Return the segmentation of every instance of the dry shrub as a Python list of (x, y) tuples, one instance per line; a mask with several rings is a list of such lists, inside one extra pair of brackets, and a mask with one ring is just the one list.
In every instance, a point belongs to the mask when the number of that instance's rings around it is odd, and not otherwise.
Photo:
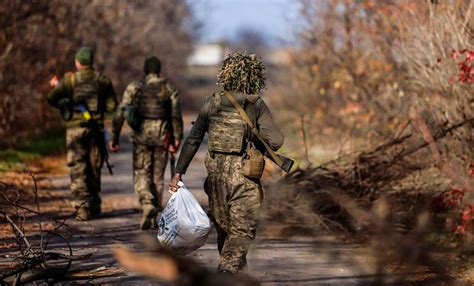
[[(356, 141), (360, 150), (319, 167), (310, 167), (286, 177), (299, 188), (301, 184), (309, 184), (311, 193), (317, 192), (312, 203), (305, 199), (300, 202), (304, 205), (316, 204), (312, 212), (329, 208), (332, 222), (335, 214), (340, 215), (332, 202), (328, 204), (324, 194), (335, 188), (349, 195), (359, 206), (370, 207), (373, 200), (393, 193), (396, 201), (407, 201), (400, 206), (406, 211), (426, 204), (424, 199), (415, 199), (421, 196), (433, 197), (452, 186), (472, 190), (472, 182), (468, 175), (469, 166), (474, 160), (474, 122), (474, 93), (472, 81), (460, 79), (460, 62), (474, 50), (473, 26), (474, 1), (449, 1), (440, 3), (432, 1), (340, 1), (301, 1), (303, 25), (300, 35), (300, 47), (296, 48), (281, 90), (286, 90), (276, 103), (284, 103), (285, 109), (294, 120), (286, 120), (287, 134), (293, 134), (304, 127), (305, 142), (300, 142), (297, 135), (288, 139), (291, 148), (295, 148), (301, 157), (303, 146), (308, 146), (309, 160), (314, 160), (314, 150), (322, 144), (330, 145), (337, 140), (337, 131)], [(470, 203), (473, 192), (466, 191), (465, 202)], [(321, 203), (317, 200), (320, 196), (324, 198)], [(414, 215), (407, 222), (414, 221)]]
[[(414, 114), (420, 114), (430, 127), (445, 126), (473, 115), (473, 99), (472, 84), (456, 82), (458, 73), (457, 64), (451, 58), (452, 51), (473, 50), (472, 1), (435, 1), (430, 1), (302, 1), (300, 17), (302, 22), (298, 37), (298, 45), (290, 51), (290, 60), (274, 91), (274, 104), (285, 110), (285, 118), (280, 117), (280, 123), (291, 135), (301, 130), (301, 117), (304, 116), (304, 123), (310, 159), (317, 160), (318, 150), (320, 144), (332, 145), (333, 152), (339, 148), (344, 151), (376, 145), (392, 137), (395, 131), (409, 123)], [(289, 150), (302, 157), (303, 143), (300, 136), (294, 136), (287, 141)], [(460, 145), (465, 149), (472, 145), (472, 133), (466, 127), (457, 131), (459, 135), (463, 133)], [(463, 150), (464, 154), (472, 158), (471, 151)]]
[[(311, 161), (311, 149), (319, 142), (335, 142), (337, 138), (334, 133), (339, 132), (358, 141), (360, 151), (345, 154), (322, 166), (312, 166), (293, 172), (274, 185), (269, 195), (267, 219), (287, 223), (289, 233), (297, 234), (299, 229), (312, 232), (325, 228), (370, 235), (375, 254), (380, 258), (378, 265), (380, 272), (393, 262), (407, 267), (425, 265), (435, 274), (445, 275), (450, 262), (432, 258), (440, 247), (426, 242), (427, 234), (443, 233), (445, 214), (432, 211), (431, 202), (439, 194), (453, 187), (463, 188), (465, 196), (459, 207), (472, 205), (472, 176), (468, 176), (470, 163), (474, 161), (473, 153), (474, 95), (472, 83), (461, 75), (459, 62), (465, 59), (466, 51), (474, 51), (472, 20), (474, 1), (382, 1), (302, 1), (303, 7), (302, 17), (306, 22), (301, 35), (301, 47), (294, 52), (290, 75), (285, 83), (289, 91), (278, 100), (286, 107), (294, 106), (287, 129), (293, 132), (302, 128), (298, 119), (303, 114)], [(463, 245), (472, 244), (472, 235), (466, 234)], [(377, 214), (377, 205), (383, 200), (383, 214)], [(301, 142), (292, 142), (294, 148), (302, 147)], [(452, 282), (448, 276), (444, 281), (448, 283)], [(299, 102), (293, 106), (288, 102)]]

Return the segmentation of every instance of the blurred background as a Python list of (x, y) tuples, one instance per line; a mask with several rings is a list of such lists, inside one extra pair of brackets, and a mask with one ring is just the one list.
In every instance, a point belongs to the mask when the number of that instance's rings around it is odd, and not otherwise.
[[(365, 229), (358, 208), (352, 209), (338, 200), (311, 193), (316, 190), (337, 188), (366, 211), (376, 206), (385, 221), (384, 209), (391, 209), (396, 233), (405, 233), (420, 226), (420, 219), (428, 212), (435, 222), (429, 241), (456, 247), (452, 252), (460, 255), (463, 267), (472, 268), (473, 235), (474, 115), (474, 69), (474, 1), (470, 0), (385, 0), (196, 0), (137, 0), (41, 1), (12, 0), (0, 2), (0, 172), (14, 169), (16, 164), (64, 150), (63, 128), (57, 111), (47, 106), (45, 96), (50, 89), (49, 80), (74, 69), (73, 55), (80, 46), (92, 46), (96, 52), (95, 67), (111, 77), (119, 98), (128, 83), (141, 77), (144, 57), (155, 53), (163, 62), (163, 74), (179, 88), (186, 116), (193, 118), (206, 96), (217, 90), (216, 75), (225, 56), (234, 51), (256, 53), (266, 63), (268, 84), (263, 96), (286, 136), (282, 153), (295, 158), (298, 171), (288, 180), (290, 188), (306, 189), (309, 196), (295, 197), (293, 191), (269, 194), (269, 200), (290, 203), (268, 212), (268, 218), (280, 219), (283, 208), (289, 214), (301, 205), (300, 215), (288, 216), (288, 224), (305, 220), (320, 227), (350, 231)], [(301, 212), (317, 214), (310, 219), (302, 217)], [(393, 234), (383, 227), (379, 233)], [(378, 203), (382, 198), (392, 203)]]

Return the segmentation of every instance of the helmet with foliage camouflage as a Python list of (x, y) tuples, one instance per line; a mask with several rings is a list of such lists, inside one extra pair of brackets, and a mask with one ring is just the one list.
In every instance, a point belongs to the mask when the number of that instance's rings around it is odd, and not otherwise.
[(259, 94), (265, 87), (265, 78), (264, 76), (265, 66), (261, 60), (254, 54), (247, 55), (246, 53), (234, 53), (229, 55), (224, 61), (221, 69), (218, 75), (218, 82), (226, 91), (238, 92), (246, 94)]

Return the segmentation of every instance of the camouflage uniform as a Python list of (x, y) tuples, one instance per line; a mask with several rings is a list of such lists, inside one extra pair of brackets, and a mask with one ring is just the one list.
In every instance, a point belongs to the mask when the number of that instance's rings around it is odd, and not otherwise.
[[(81, 208), (92, 214), (96, 214), (100, 213), (101, 200), (99, 194), (101, 188), (100, 184), (101, 180), (101, 168), (103, 164), (103, 160), (98, 143), (90, 127), (85, 121), (82, 114), (75, 108), (72, 119), (66, 122), (67, 160), (67, 164), (70, 168), (71, 186), (73, 205), (77, 208)], [(88, 104), (93, 118), (101, 125), (103, 125), (104, 113), (114, 111), (117, 103), (113, 86), (110, 80), (105, 76), (95, 71), (90, 66), (73, 73), (67, 73), (55, 88), (49, 93), (47, 98), (50, 105), (57, 108), (59, 103), (64, 98), (76, 99), (75, 94), (81, 83), (91, 83), (97, 88), (92, 91), (95, 95), (93, 101), (89, 100)]]
[[(218, 271), (235, 273), (240, 271), (246, 266), (246, 255), (249, 249), (251, 242), (255, 237), (260, 207), (264, 196), (260, 180), (250, 179), (242, 175), (242, 154), (236, 153), (232, 154), (210, 151), (207, 155), (205, 162), (208, 173), (204, 188), (209, 198), (209, 207), (218, 235), (218, 248), (221, 255), (219, 264)], [(210, 121), (216, 114), (216, 100), (220, 101), (219, 106), (223, 106), (229, 110), (236, 109), (220, 92), (209, 97), (202, 108), (192, 129), (184, 144), (175, 170), (179, 173), (184, 174), (190, 162), (200, 146), (206, 132), (209, 132)], [(274, 121), (268, 108), (262, 99), (257, 96), (247, 96), (240, 94), (233, 94), (238, 102), (245, 107), (246, 111), (254, 122), (263, 137), (274, 151), (283, 144), (283, 136)], [(264, 150), (262, 144), (254, 137), (245, 124), (245, 141), (251, 141), (263, 154)], [(232, 138), (237, 133), (229, 134), (222, 133), (220, 140), (209, 136), (209, 145), (217, 144), (212, 140), (219, 140), (236, 142), (244, 138)], [(238, 122), (236, 118), (232, 118), (233, 121)]]
[(134, 188), (139, 198), (139, 201), (142, 206), (151, 205), (160, 211), (161, 207), (161, 197), (163, 190), (163, 179), (168, 157), (168, 152), (165, 146), (166, 141), (170, 136), (169, 132), (172, 132), (173, 137), (178, 140), (181, 140), (183, 132), (183, 124), (178, 93), (176, 89), (163, 78), (156, 74), (152, 73), (147, 75), (144, 82), (137, 81), (132, 83), (127, 87), (113, 120), (112, 141), (118, 143), (122, 126), (125, 119), (125, 111), (128, 106), (133, 105), (139, 105), (140, 98), (144, 85), (157, 84), (161, 86), (159, 96), (167, 99), (163, 101), (165, 114), (159, 115), (155, 119), (143, 118), (140, 128), (132, 133), (131, 138), (133, 145), (133, 160)]

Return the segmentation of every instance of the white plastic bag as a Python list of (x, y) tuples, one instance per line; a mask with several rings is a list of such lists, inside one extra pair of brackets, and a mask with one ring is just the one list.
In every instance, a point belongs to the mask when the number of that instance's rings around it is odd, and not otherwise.
[(186, 188), (182, 182), (178, 183), (179, 188), (177, 192), (173, 193), (161, 215), (158, 224), (158, 233), (157, 237), (160, 243), (175, 250), (184, 255), (193, 251), (204, 245), (211, 229), (211, 222), (206, 214), (190, 191)]

